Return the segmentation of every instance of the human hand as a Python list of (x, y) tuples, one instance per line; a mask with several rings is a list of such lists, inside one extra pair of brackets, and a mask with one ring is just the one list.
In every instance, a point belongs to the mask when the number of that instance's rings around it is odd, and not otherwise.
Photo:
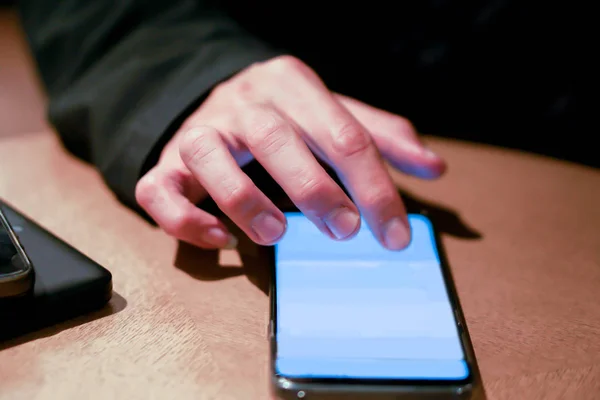
[[(372, 107), (356, 100), (330, 92), (314, 71), (296, 58), (284, 56), (251, 66), (216, 87), (203, 103), (185, 122), (163, 150), (157, 164), (140, 179), (136, 188), (136, 199), (143, 209), (169, 234), (181, 240), (203, 248), (232, 248), (237, 242), (219, 219), (195, 205), (209, 195), (224, 213), (256, 243), (266, 245), (274, 244), (285, 232), (286, 223), (284, 215), (240, 168), (255, 158), (265, 168), (295, 204), (323, 233), (336, 240), (351, 238), (359, 229), (361, 214), (377, 239), (389, 250), (403, 249), (410, 241), (410, 231), (404, 207), (383, 160), (403, 172), (423, 178), (436, 178), (445, 171), (445, 162), (423, 146), (410, 122), (401, 117)], [(315, 155), (334, 169), (351, 195), (352, 201), (320, 164)]]

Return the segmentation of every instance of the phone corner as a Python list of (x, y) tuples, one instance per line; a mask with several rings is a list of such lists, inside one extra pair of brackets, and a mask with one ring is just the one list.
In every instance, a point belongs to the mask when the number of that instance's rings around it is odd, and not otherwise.
[(272, 374), (270, 381), (270, 387), (269, 389), (273, 399), (276, 400), (289, 400), (302, 398), (297, 396), (297, 390), (293, 389), (293, 384), (285, 379), (276, 375)]

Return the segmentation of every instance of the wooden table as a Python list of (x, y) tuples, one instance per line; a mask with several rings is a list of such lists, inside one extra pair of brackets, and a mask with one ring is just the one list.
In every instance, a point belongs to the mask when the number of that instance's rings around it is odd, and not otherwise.
[[(0, 140), (0, 195), (113, 272), (116, 294), (107, 310), (1, 345), (0, 358), (0, 399), (195, 399), (268, 399), (268, 347), (265, 335), (268, 312), (264, 258), (255, 246), (245, 242), (239, 251), (207, 252), (181, 245), (116, 202), (95, 171), (64, 152), (55, 136), (49, 131), (21, 136), (7, 136)], [(447, 141), (432, 141), (431, 146), (449, 159), (450, 171), (440, 182), (422, 182), (397, 175), (398, 184), (414, 196), (414, 201), (424, 203), (441, 229), (478, 358), (488, 399), (600, 399), (600, 171), (520, 153)]]

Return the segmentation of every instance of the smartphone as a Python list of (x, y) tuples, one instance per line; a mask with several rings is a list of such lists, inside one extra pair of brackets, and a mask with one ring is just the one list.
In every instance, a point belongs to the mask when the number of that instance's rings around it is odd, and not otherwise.
[(401, 251), (390, 251), (381, 246), (364, 223), (356, 236), (348, 241), (334, 241), (323, 234), (300, 212), (286, 212), (288, 227), (285, 236), (273, 247), (270, 327), (272, 387), (278, 399), (471, 399), (478, 371), (473, 349), (448, 266), (438, 236), (430, 219), (422, 214), (408, 214), (412, 235), (410, 246)]
[(20, 297), (27, 295), (30, 291), (33, 285), (33, 269), (30, 261), (16, 236), (14, 230), (0, 209), (0, 299)]
[[(5, 280), (0, 282), (0, 292), (5, 293), (5, 297), (0, 298), (0, 339), (4, 340), (58, 323), (77, 316), (102, 308), (112, 298), (112, 274), (106, 269), (38, 224), (11, 205), (0, 199), (0, 218), (13, 246), (9, 246), (7, 239), (3, 239), (3, 264), (2, 270), (7, 272)], [(22, 281), (30, 281), (29, 288), (24, 282), (19, 285), (20, 290), (10, 289), (15, 285), (8, 280), (9, 275), (20, 276)], [(12, 254), (17, 254), (10, 257), (10, 265), (4, 262)]]

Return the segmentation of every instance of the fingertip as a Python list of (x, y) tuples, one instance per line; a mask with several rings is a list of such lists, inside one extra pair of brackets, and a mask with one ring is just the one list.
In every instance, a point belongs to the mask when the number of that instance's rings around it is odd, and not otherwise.
[(432, 150), (416, 143), (404, 143), (394, 151), (388, 150), (383, 150), (384, 157), (397, 169), (407, 174), (423, 179), (436, 179), (443, 175), (447, 169), (447, 165), (444, 159)]
[(232, 249), (236, 248), (239, 242), (237, 237), (231, 234), (227, 243), (223, 248), (224, 249)]
[(390, 250), (403, 250), (410, 244), (411, 238), (411, 234), (409, 225), (403, 221), (400, 217), (396, 217), (387, 222), (383, 227), (383, 245)]
[(331, 237), (337, 240), (347, 240), (354, 237), (360, 228), (361, 222), (359, 213), (347, 207), (343, 206), (336, 209), (331, 212), (326, 216), (323, 219), (324, 224), (328, 231), (331, 232)]
[(445, 173), (447, 169), (447, 165), (445, 161), (439, 156), (435, 155), (435, 157), (427, 157), (427, 161), (422, 164), (421, 173), (420, 177), (424, 179), (435, 179), (441, 177)]
[(434, 151), (430, 148), (421, 143), (410, 142), (403, 145), (401, 148), (414, 157), (419, 159), (420, 162), (426, 165), (437, 165), (444, 164), (444, 160), (438, 153)]
[(220, 227), (210, 227), (202, 236), (202, 240), (218, 248), (227, 249), (232, 249), (237, 247), (238, 241), (237, 237), (232, 234), (224, 229)]
[(442, 176), (445, 172), (446, 168), (445, 164), (434, 165), (428, 164), (422, 164), (411, 162), (392, 162), (393, 167), (400, 171), (404, 173), (421, 179), (430, 180), (436, 179)]
[(263, 245), (272, 245), (279, 241), (284, 235), (287, 229), (287, 222), (285, 218), (268, 211), (263, 211), (254, 217), (250, 223), (251, 232), (256, 239), (256, 242)]

